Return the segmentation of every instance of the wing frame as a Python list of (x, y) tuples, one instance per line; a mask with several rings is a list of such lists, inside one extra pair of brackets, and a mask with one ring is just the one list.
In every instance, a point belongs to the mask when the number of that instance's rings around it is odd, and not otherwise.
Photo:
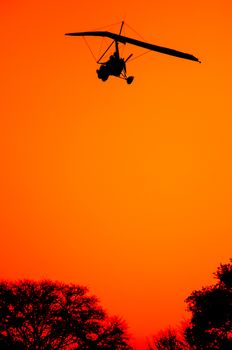
[(201, 62), (198, 58), (191, 54), (180, 51), (165, 47), (149, 43), (128, 37), (123, 35), (110, 32), (106, 31), (87, 31), (83, 32), (79, 32), (65, 33), (66, 36), (87, 36), (106, 37), (112, 39), (116, 42), (126, 44), (126, 43), (141, 47), (149, 50), (168, 55), (201, 63)]

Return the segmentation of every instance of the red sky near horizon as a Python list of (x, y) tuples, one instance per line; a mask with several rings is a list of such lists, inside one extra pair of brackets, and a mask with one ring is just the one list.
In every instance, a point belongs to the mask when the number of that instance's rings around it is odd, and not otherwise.
[[(232, 204), (231, 127), (231, 79), (232, 38), (231, 16), (232, 6), (229, 1), (170, 1), (130, 1), (126, 0), (94, 2), (88, 1), (56, 1), (2, 0), (0, 7), (1, 51), (1, 83), (0, 87), (1, 111), (0, 144), (1, 148), (0, 197), (1, 264), (0, 278), (12, 279), (27, 278), (37, 279), (46, 278), (85, 285), (100, 298), (101, 303), (110, 313), (122, 316), (127, 322), (137, 349), (143, 349), (147, 337), (170, 325), (174, 326), (187, 317), (184, 300), (192, 291), (212, 282), (212, 274), (221, 262), (226, 263), (231, 256), (232, 230), (231, 209)], [(199, 64), (155, 53), (150, 53), (128, 63), (128, 72), (136, 77), (130, 87), (122, 80), (113, 78), (104, 83), (97, 79), (95, 63), (82, 38), (64, 37), (64, 32), (92, 30), (114, 23), (118, 23), (123, 19), (149, 42), (190, 53), (200, 58), (203, 63)], [(137, 50), (126, 45), (126, 54)], [(119, 24), (108, 28), (113, 31), (119, 30)], [(93, 40), (90, 45), (98, 45), (99, 41)]]

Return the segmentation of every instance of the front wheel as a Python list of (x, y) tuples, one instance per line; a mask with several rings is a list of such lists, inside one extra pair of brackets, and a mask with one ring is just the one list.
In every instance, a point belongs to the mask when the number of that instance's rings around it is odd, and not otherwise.
[(131, 84), (133, 82), (134, 78), (133, 76), (130, 76), (126, 78), (127, 84)]

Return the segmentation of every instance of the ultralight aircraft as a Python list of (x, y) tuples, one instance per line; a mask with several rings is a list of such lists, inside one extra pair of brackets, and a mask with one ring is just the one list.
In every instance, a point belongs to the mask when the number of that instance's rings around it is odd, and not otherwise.
[[(110, 77), (108, 76), (113, 76), (124, 79), (127, 83), (127, 84), (131, 84), (135, 78), (132, 76), (127, 76), (126, 64), (133, 54), (131, 54), (125, 59), (120, 56), (119, 47), (119, 43), (136, 45), (137, 46), (150, 50), (184, 59), (195, 61), (201, 63), (199, 59), (191, 54), (175, 50), (170, 48), (159, 46), (149, 43), (128, 37), (121, 34), (124, 22), (122, 22), (119, 34), (114, 33), (107, 31), (91, 31), (81, 32), (65, 33), (65, 35), (70, 36), (81, 36), (85, 37), (87, 36), (106, 37), (114, 40), (108, 47), (97, 61), (98, 64), (100, 64), (100, 68), (96, 71), (99, 79), (105, 81)], [(104, 62), (102, 61), (106, 54), (113, 44), (115, 44), (115, 52), (110, 56), (108, 60)]]

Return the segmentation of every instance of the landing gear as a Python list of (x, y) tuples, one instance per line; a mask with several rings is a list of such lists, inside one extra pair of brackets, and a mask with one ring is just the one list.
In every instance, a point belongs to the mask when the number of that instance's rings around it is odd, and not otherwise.
[(133, 76), (127, 76), (126, 71), (125, 63), (123, 59), (119, 59), (119, 62), (117, 62), (113, 66), (112, 62), (111, 65), (108, 63), (101, 64), (100, 68), (96, 70), (96, 71), (98, 78), (104, 82), (108, 80), (109, 76), (112, 75), (122, 79), (126, 80), (127, 84), (129, 84), (129, 85), (133, 82), (134, 78)]
[(134, 78), (134, 76), (130, 76), (126, 78), (127, 84), (131, 84), (133, 82)]
[(103, 65), (95, 72), (97, 72), (98, 78), (102, 80), (102, 81), (106, 81), (107, 80), (109, 76), (109, 72), (106, 66), (104, 65)]

